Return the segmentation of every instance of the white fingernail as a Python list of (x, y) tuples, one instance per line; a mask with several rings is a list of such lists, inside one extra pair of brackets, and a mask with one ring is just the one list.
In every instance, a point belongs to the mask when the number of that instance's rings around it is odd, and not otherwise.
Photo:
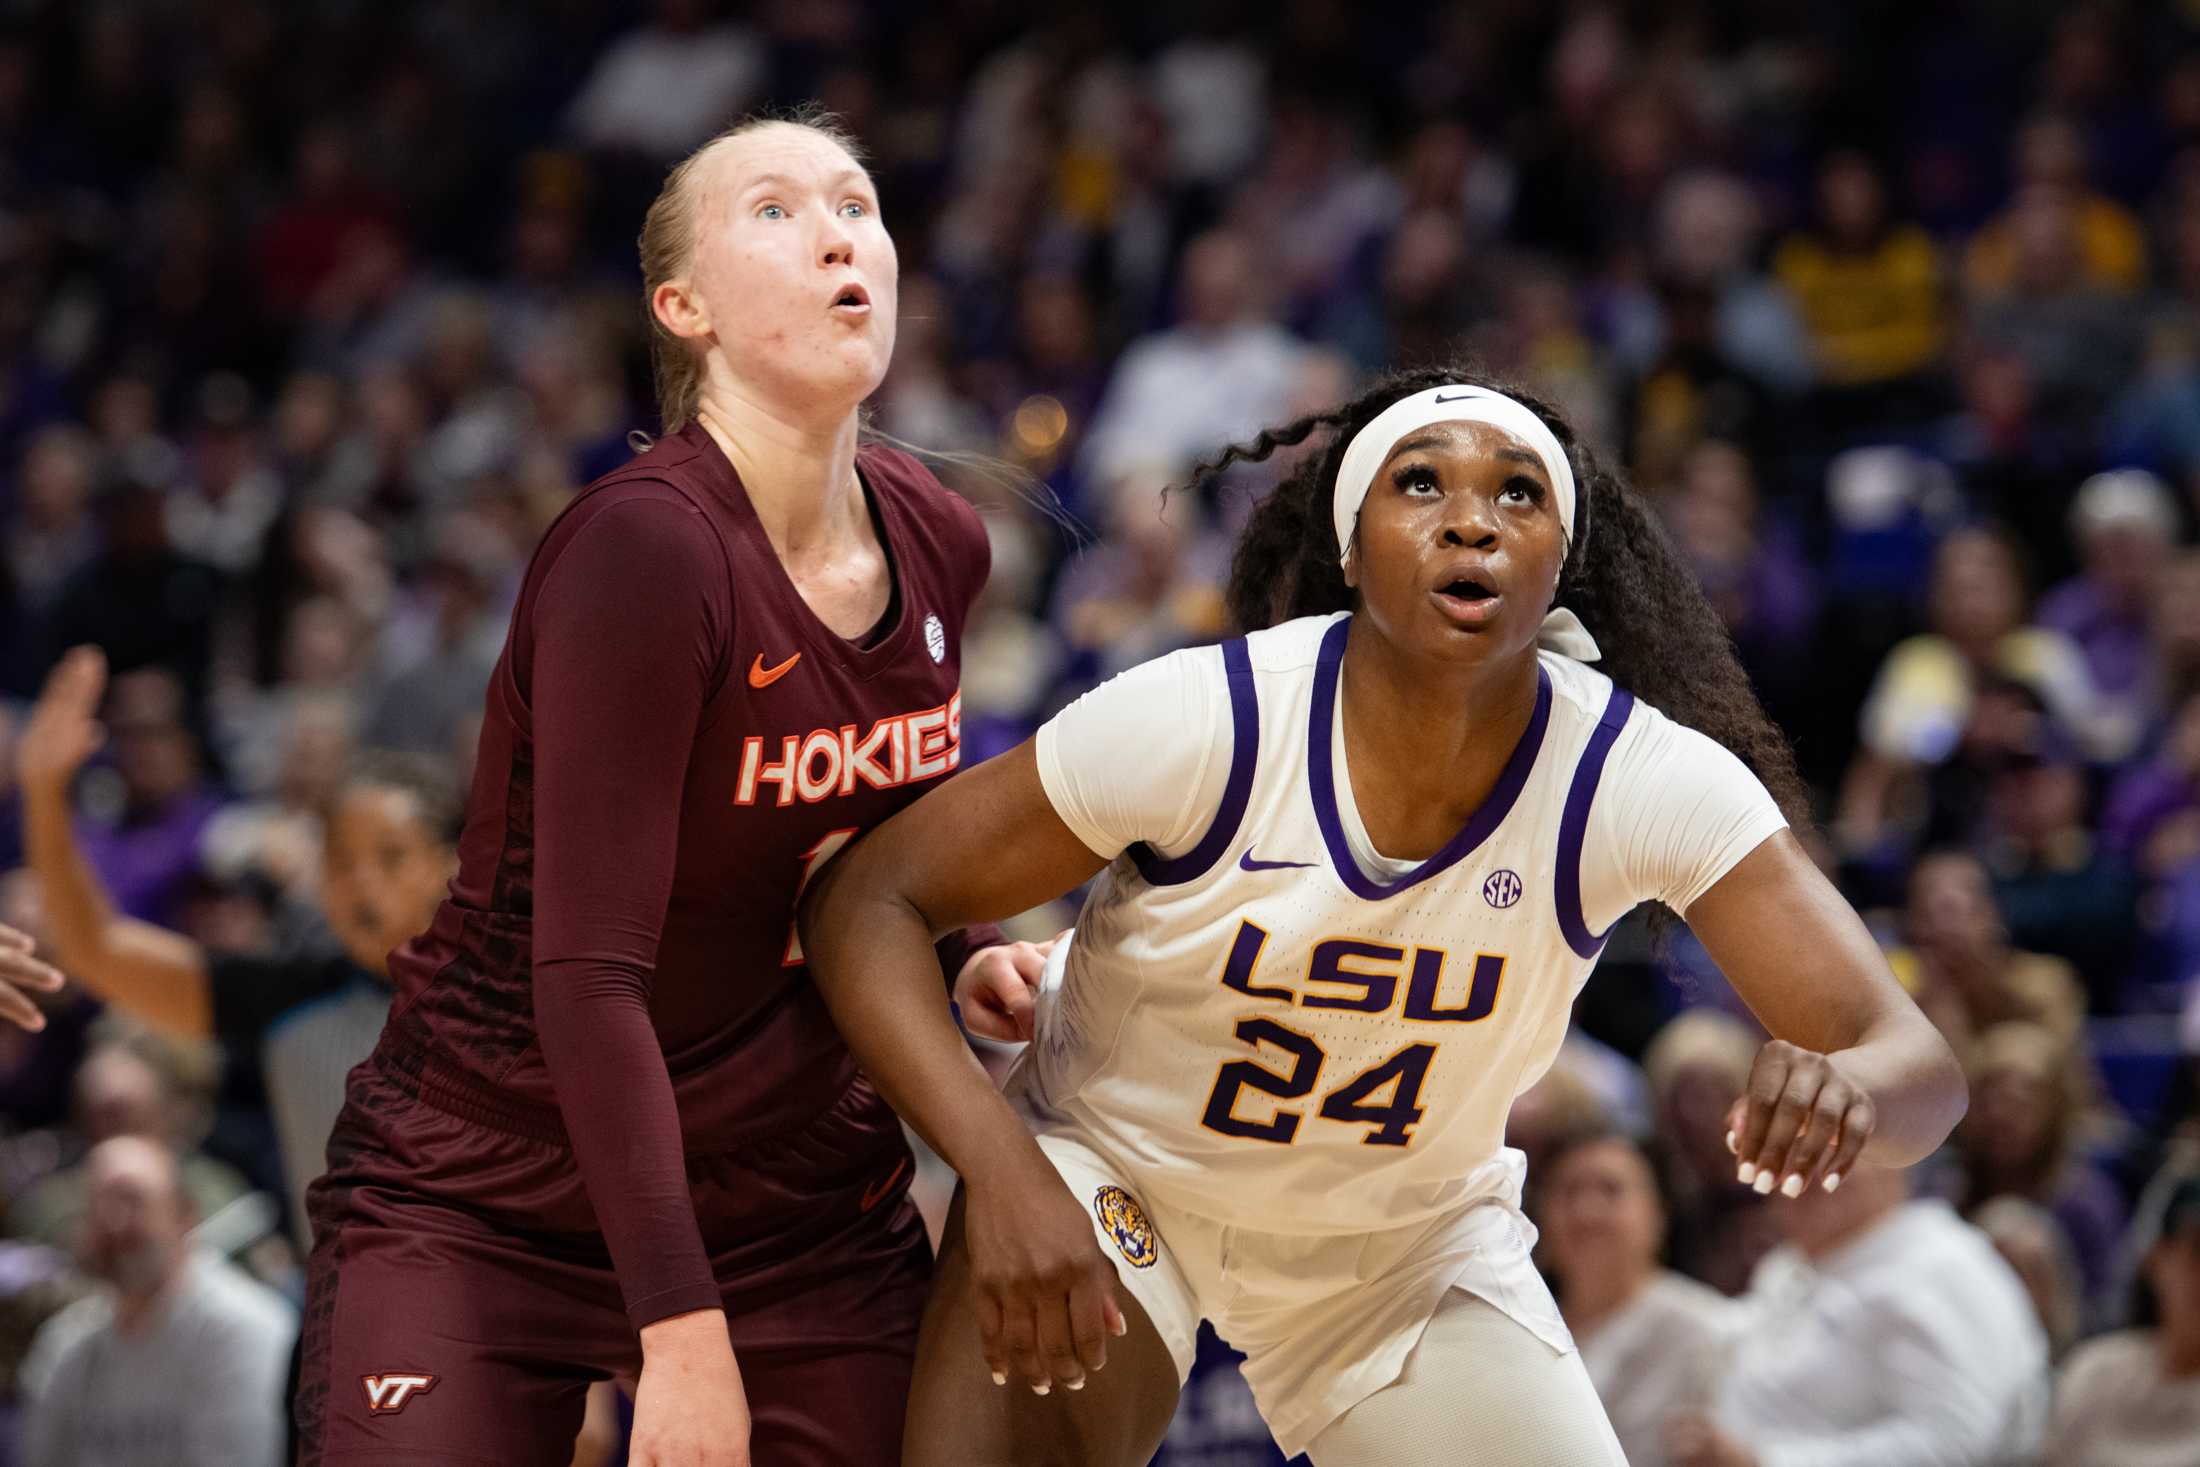
[(992, 1371), (992, 1379), (996, 1386), (1005, 1386), (1008, 1382), (1008, 1378), (1005, 1373), (998, 1371)]
[(1745, 1161), (1740, 1163), (1737, 1172), (1737, 1179), (1740, 1184), (1747, 1185), (1752, 1183), (1756, 1175), (1756, 1169), (1753, 1163)]
[(1080, 1391), (1085, 1388), (1085, 1378), (1080, 1378), (1066, 1383), (1069, 1390), (1074, 1391)]
[(1836, 1191), (1842, 1180), (1841, 1173), (1828, 1173), (1823, 1181), (1822, 1186), (1824, 1191), (1830, 1194)]
[(1769, 1195), (1775, 1186), (1776, 1178), (1774, 1173), (1768, 1169), (1757, 1174), (1755, 1180), (1752, 1184), (1753, 1190), (1760, 1195)]
[(1032, 1388), (1036, 1395), (1045, 1396), (1050, 1393), (1051, 1387), (1050, 1383), (1037, 1383)]
[(1790, 1174), (1781, 1184), (1781, 1191), (1784, 1196), (1791, 1199), (1800, 1197), (1804, 1189), (1804, 1183), (1802, 1177), (1798, 1174)]
[(1738, 1154), (1738, 1140), (1736, 1131), (1730, 1130), (1725, 1134), (1725, 1142), (1731, 1154)]

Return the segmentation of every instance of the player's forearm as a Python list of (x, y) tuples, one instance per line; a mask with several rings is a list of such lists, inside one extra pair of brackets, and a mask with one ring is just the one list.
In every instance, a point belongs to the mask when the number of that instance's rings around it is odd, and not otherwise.
[(1028, 1157), (1036, 1144), (965, 1043), (938, 991), (939, 964), (925, 920), (904, 900), (840, 877), (860, 854), (860, 848), (828, 869), (802, 907), (802, 938), (811, 973), (849, 1047), (889, 1103), (967, 1182), (982, 1182), (990, 1167)]
[(212, 1033), (212, 1009), (204, 952), (190, 939), (118, 913), (77, 842), (65, 787), (31, 786), (25, 790), (25, 841), (28, 863), (37, 876), (48, 932), (60, 967), (105, 1000), (152, 1024), (185, 1035), (202, 1036)]
[(537, 1035), (574, 1156), (613, 1262), (630, 1319), (638, 1330), (677, 1314), (721, 1307), (687, 1181), (683, 1139), (673, 1087), (649, 1011), (647, 974), (618, 963), (572, 959), (535, 962), (534, 1001)]
[(1905, 1005), (1880, 1017), (1857, 1044), (1832, 1056), (1871, 1098), (1877, 1125), (1862, 1155), (1876, 1166), (1910, 1166), (1932, 1154), (1946, 1139), (1965, 1112), (1968, 1088), (1959, 1062), (1939, 1031), (1916, 1008)]
[(64, 967), (84, 970), (96, 965), (106, 945), (107, 933), (115, 915), (105, 890), (84, 859), (76, 841), (65, 788), (35, 787), (25, 789), (25, 842), (28, 864), (37, 876), (47, 928)]

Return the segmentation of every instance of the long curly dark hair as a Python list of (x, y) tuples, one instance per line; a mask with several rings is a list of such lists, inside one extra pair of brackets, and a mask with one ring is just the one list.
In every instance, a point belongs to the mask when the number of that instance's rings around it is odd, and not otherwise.
[(1768, 789), (1795, 830), (1808, 829), (1810, 801), (1787, 740), (1765, 713), (1737, 657), (1727, 631), (1648, 506), (1600, 462), (1559, 411), (1527, 392), (1466, 367), (1428, 367), (1392, 373), (1341, 406), (1261, 433), (1250, 443), (1231, 446), (1195, 470), (1196, 483), (1239, 463), (1259, 463), (1328, 429), (1328, 443), (1304, 459), (1254, 511), (1236, 546), (1227, 593), (1229, 617), (1241, 631), (1353, 608), (1357, 602), (1339, 563), (1331, 511), (1336, 476), (1346, 443), (1391, 403), (1432, 387), (1457, 384), (1487, 387), (1517, 399), (1543, 420), (1566, 450), (1578, 488), (1575, 532), (1560, 573), (1557, 602), (1576, 612), (1603, 651), (1597, 668), (1664, 714), (1709, 736), (1739, 757)]

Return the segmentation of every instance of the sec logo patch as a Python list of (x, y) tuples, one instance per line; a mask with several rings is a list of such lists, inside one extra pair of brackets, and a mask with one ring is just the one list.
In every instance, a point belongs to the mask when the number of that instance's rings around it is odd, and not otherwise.
[(1509, 869), (1500, 869), (1489, 876), (1483, 884), (1482, 892), (1490, 907), (1502, 909), (1515, 905), (1522, 895), (1523, 885), (1518, 874)]
[(924, 632), (927, 649), (934, 663), (943, 663), (947, 649), (946, 638), (943, 624), (936, 614), (927, 614), (924, 624)]
[(1100, 1224), (1127, 1262), (1137, 1268), (1150, 1268), (1158, 1260), (1158, 1244), (1153, 1230), (1140, 1204), (1122, 1187), (1111, 1184), (1098, 1188), (1094, 1194), (1093, 1209)]

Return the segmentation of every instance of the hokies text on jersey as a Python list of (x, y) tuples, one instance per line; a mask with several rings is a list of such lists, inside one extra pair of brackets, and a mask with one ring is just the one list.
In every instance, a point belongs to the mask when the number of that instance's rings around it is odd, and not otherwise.
[(854, 723), (771, 739), (752, 735), (745, 740), (734, 805), (755, 806), (769, 786), (776, 806), (818, 802), (853, 793), (859, 782), (874, 789), (889, 789), (937, 777), (960, 766), (960, 694), (958, 690), (945, 705), (882, 718), (862, 733)]

